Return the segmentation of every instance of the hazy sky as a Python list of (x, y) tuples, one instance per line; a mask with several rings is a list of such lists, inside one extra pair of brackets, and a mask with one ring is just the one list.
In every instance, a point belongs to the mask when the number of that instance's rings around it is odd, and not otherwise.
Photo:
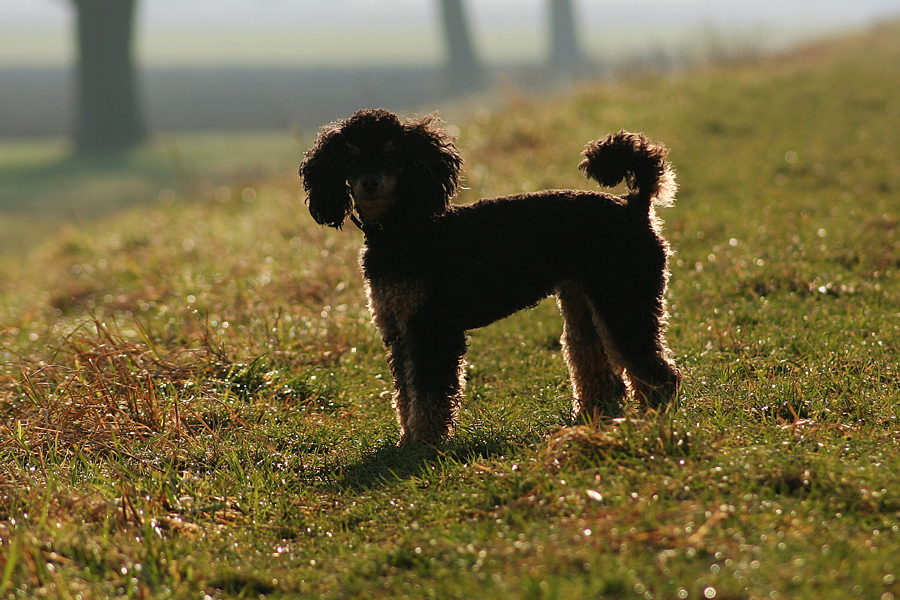
[[(434, 0), (140, 0), (141, 22), (146, 26), (195, 23), (205, 24), (258, 22), (283, 24), (294, 21), (300, 23), (370, 22), (374, 20), (397, 21), (427, 21), (433, 18), (438, 3)], [(582, 19), (590, 21), (601, 19), (647, 19), (686, 22), (702, 19), (712, 22), (738, 22), (745, 20), (760, 22), (795, 21), (813, 24), (830, 23), (862, 23), (880, 16), (900, 13), (900, 5), (894, 0), (692, 0), (575, 0)], [(0, 0), (0, 28), (27, 25), (64, 25), (70, 22), (72, 11), (68, 0)], [(474, 20), (536, 20), (543, 11), (546, 0), (468, 0), (467, 6)]]
[[(437, 15), (438, 0), (139, 0), (137, 55), (142, 65), (173, 66), (220, 64), (320, 65), (324, 64), (401, 63), (436, 64), (444, 53)], [(780, 48), (811, 37), (849, 27), (861, 27), (885, 18), (900, 18), (900, 1), (890, 0), (575, 0), (583, 47), (590, 55), (608, 57), (702, 44), (732, 44), (749, 48)], [(74, 61), (73, 26), (74, 11), (71, 0), (0, 0), (0, 66), (64, 66)], [(487, 61), (534, 61), (546, 56), (545, 0), (466, 0), (478, 52)]]

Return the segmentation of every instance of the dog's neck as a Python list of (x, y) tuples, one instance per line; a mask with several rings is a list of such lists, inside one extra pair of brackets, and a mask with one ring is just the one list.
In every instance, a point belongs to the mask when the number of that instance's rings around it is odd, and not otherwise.
[(382, 241), (386, 238), (393, 238), (398, 242), (408, 239), (411, 235), (419, 233), (434, 226), (440, 219), (448, 213), (453, 211), (454, 205), (449, 205), (446, 210), (439, 214), (416, 214), (392, 213), (377, 221), (366, 223), (354, 209), (349, 212), (348, 217), (353, 224), (363, 233), (367, 240), (377, 240)]

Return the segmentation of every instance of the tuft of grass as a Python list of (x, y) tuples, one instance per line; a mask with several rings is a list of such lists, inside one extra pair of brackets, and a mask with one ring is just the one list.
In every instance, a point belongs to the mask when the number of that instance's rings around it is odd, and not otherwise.
[[(377, 334), (369, 321), (356, 258), (361, 236), (355, 231), (324, 231), (307, 218), (292, 167), (289, 175), (236, 162), (229, 144), (207, 146), (184, 163), (185, 188), (154, 179), (169, 199), (132, 207), (91, 228), (69, 228), (0, 279), (0, 588), (4, 596), (100, 597), (549, 598), (890, 598), (900, 596), (900, 457), (898, 445), (900, 246), (895, 182), (900, 181), (900, 35), (894, 25), (773, 59), (715, 65), (675, 76), (624, 77), (614, 85), (588, 86), (549, 101), (510, 96), (503, 111), (478, 110), (458, 126), (468, 185), (459, 201), (543, 187), (580, 187), (578, 156), (585, 142), (621, 128), (640, 130), (669, 146), (681, 187), (677, 206), (662, 213), (673, 248), (669, 339), (685, 376), (676, 413), (627, 418), (593, 427), (571, 426), (569, 392), (558, 339), (562, 323), (551, 301), (471, 334), (467, 394), (455, 438), (440, 448), (400, 449), (389, 399), (392, 386)], [(76, 168), (61, 178), (108, 203), (125, 184)], [(27, 148), (21, 153), (20, 189), (38, 197), (44, 188)]]

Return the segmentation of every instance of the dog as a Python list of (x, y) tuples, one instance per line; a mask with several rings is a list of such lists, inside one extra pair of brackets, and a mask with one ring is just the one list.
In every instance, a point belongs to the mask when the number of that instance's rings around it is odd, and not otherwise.
[(303, 159), (300, 172), (310, 214), (318, 224), (341, 229), (349, 218), (366, 237), (360, 258), (371, 314), (385, 345), (394, 382), (393, 402), (401, 430), (401, 443), (436, 445), (447, 439), (454, 427), (465, 384), (466, 334), (555, 295), (565, 321), (561, 341), (571, 381), (574, 418), (586, 421), (622, 416), (629, 390), (644, 410), (664, 410), (674, 404), (681, 376), (665, 343), (668, 244), (662, 236), (653, 205), (672, 205), (676, 186), (665, 148), (636, 133), (619, 132), (587, 145), (579, 168), (587, 177), (609, 188), (625, 180), (628, 190), (622, 195), (573, 190), (549, 190), (480, 200), (470, 205), (452, 205), (463, 159), (435, 115), (405, 120), (384, 109), (367, 109), (323, 128)]

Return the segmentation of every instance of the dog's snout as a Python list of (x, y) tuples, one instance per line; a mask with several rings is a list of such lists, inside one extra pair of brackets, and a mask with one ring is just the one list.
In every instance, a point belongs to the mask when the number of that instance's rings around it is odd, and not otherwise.
[(380, 178), (376, 175), (365, 175), (360, 178), (359, 184), (363, 191), (368, 194), (373, 194), (377, 192), (380, 182)]

